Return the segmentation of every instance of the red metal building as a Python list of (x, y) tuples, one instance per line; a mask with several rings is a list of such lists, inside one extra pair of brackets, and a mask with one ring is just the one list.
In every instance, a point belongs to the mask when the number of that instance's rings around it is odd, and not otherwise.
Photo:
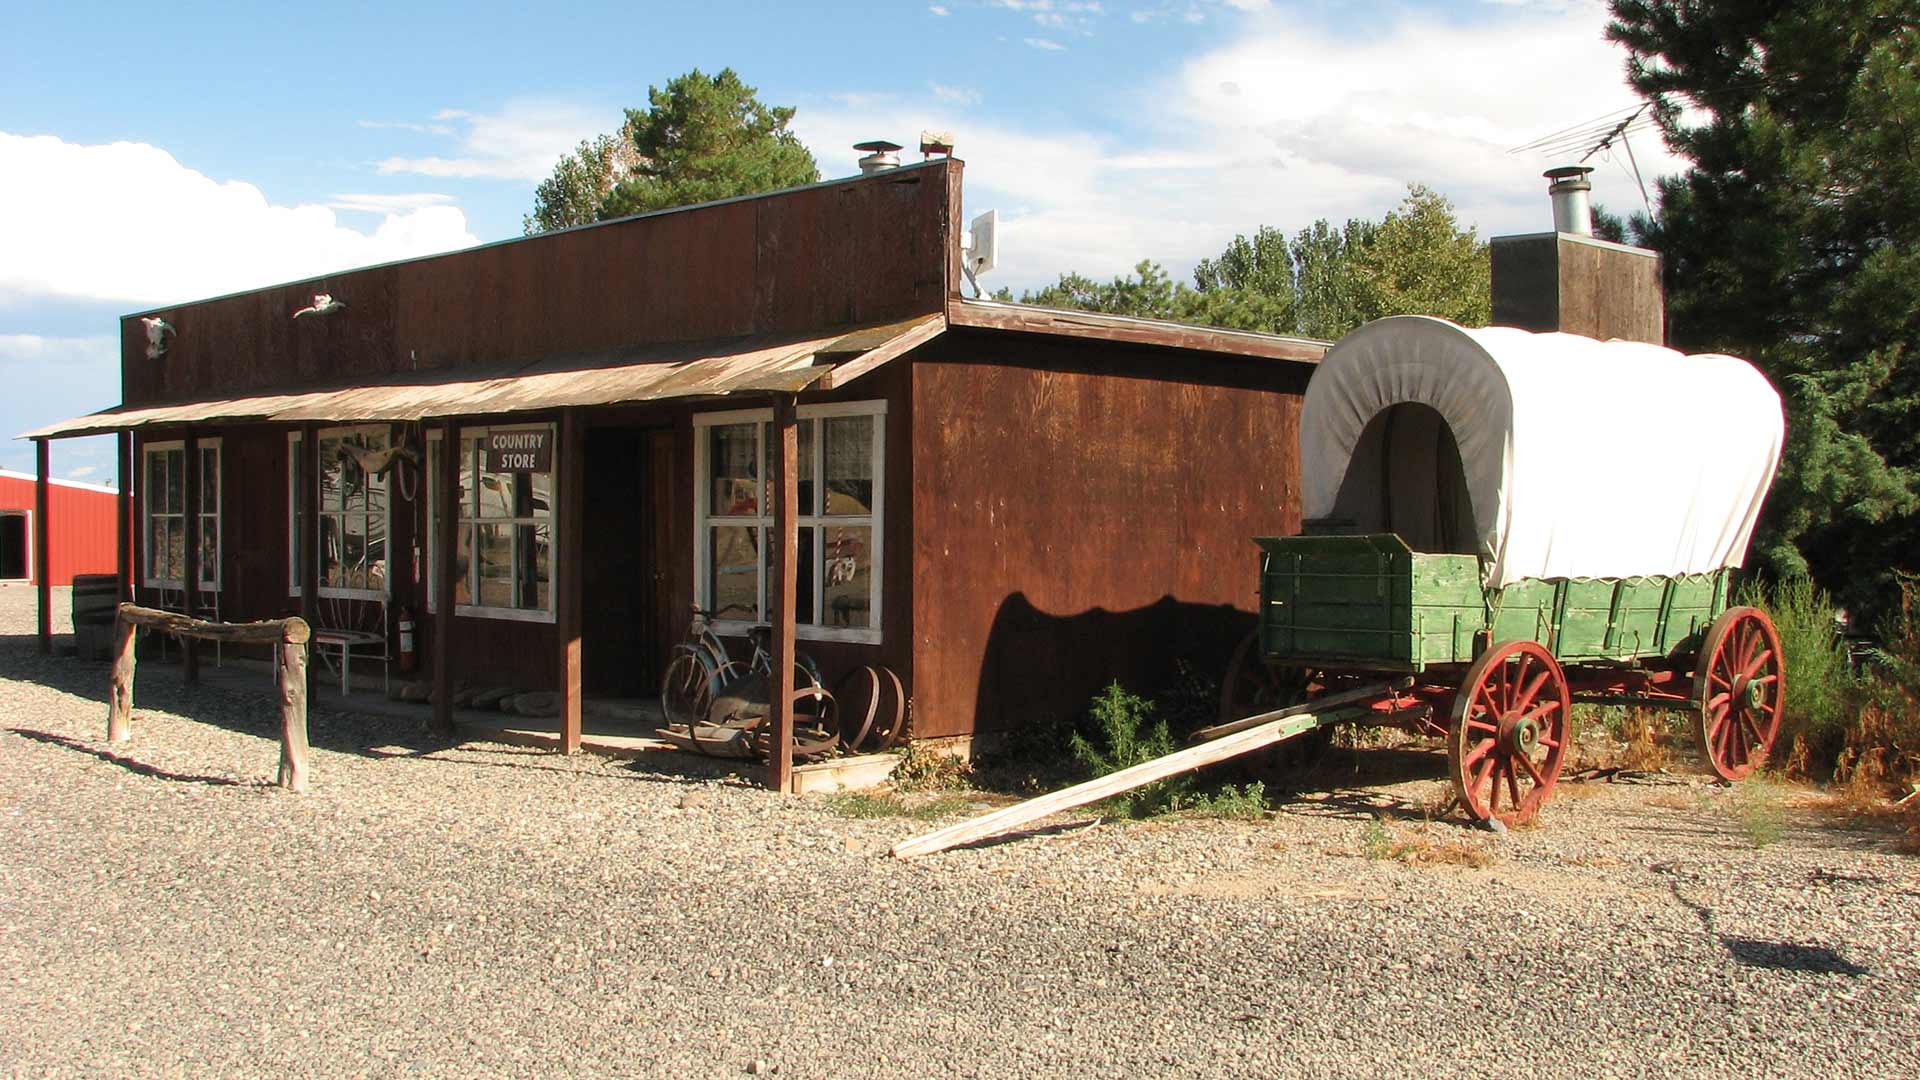
[(107, 486), (64, 480), (51, 480), (48, 498), (48, 541), (45, 554), (35, 542), (36, 478), (31, 474), (0, 470), (0, 581), (40, 581), (43, 571), (50, 571), (50, 585), (69, 586), (77, 573), (115, 573), (117, 561), (116, 489)]

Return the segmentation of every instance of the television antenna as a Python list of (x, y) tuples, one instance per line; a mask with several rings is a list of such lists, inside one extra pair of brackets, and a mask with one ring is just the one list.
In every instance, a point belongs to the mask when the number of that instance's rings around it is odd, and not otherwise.
[(1649, 217), (1653, 216), (1649, 194), (1631, 144), (1630, 135), (1658, 128), (1657, 121), (1652, 113), (1652, 102), (1643, 102), (1638, 105), (1625, 107), (1549, 134), (1509, 150), (1509, 154), (1534, 153), (1553, 158), (1562, 158), (1578, 152), (1577, 163), (1584, 163), (1595, 155), (1611, 150), (1616, 144), (1623, 149)]

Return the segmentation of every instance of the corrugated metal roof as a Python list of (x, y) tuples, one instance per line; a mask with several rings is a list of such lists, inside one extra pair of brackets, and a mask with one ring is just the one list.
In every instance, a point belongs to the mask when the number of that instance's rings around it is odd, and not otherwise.
[(58, 438), (100, 434), (163, 424), (214, 421), (306, 422), (409, 421), (438, 416), (486, 415), (686, 397), (720, 396), (754, 392), (798, 392), (841, 364), (944, 320), (936, 314), (897, 323), (857, 328), (815, 338), (771, 340), (746, 338), (639, 346), (604, 354), (546, 358), (492, 370), (464, 368), (400, 375), (378, 382), (338, 388), (108, 410), (52, 424), (23, 434), (19, 438)]

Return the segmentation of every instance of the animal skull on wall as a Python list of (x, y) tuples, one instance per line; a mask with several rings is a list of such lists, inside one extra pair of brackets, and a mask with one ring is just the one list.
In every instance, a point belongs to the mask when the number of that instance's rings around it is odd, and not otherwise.
[(174, 328), (159, 317), (141, 317), (147, 338), (146, 355), (149, 360), (159, 360), (167, 353), (168, 347), (165, 336), (175, 333)]

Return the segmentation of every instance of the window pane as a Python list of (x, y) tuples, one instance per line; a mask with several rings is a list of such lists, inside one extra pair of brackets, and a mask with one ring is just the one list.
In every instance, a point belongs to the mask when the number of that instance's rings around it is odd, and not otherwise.
[(184, 450), (167, 450), (163, 456), (166, 457), (164, 510), (168, 513), (180, 513), (184, 512)]
[(710, 529), (709, 567), (710, 575), (708, 593), (716, 618), (754, 620), (759, 618), (758, 592), (759, 548), (759, 528), (747, 526), (718, 526)]
[(217, 585), (219, 578), (219, 518), (215, 515), (207, 514), (201, 516), (200, 524), (201, 534), (201, 549), (199, 575), (201, 582), (210, 586)]
[(872, 513), (873, 497), (873, 464), (872, 455), (875, 417), (871, 416), (832, 417), (825, 420), (827, 492), (825, 514), (861, 516)]
[[(796, 597), (795, 601), (796, 623), (806, 625), (817, 623), (814, 584), (817, 565), (815, 554), (816, 527), (802, 525), (798, 530), (798, 552), (796, 566)], [(773, 556), (770, 543), (765, 559), (765, 571), (768, 594), (768, 607), (765, 618), (771, 621), (773, 608), (776, 602), (773, 591), (775, 578), (772, 562)]]
[(540, 472), (521, 476), (521, 483), (529, 492), (530, 504), (528, 512), (520, 516), (529, 516), (541, 521), (550, 520), (552, 511), (552, 477), (550, 473)]
[(820, 512), (816, 503), (815, 464), (815, 422), (811, 420), (802, 420), (797, 423), (799, 489), (798, 496), (799, 513), (803, 515), (814, 515)]
[(507, 608), (513, 606), (512, 525), (479, 525), (478, 530), (478, 604), (482, 606)]
[(360, 589), (367, 588), (367, 575), (368, 539), (366, 531), (367, 516), (356, 513), (348, 513), (340, 519), (344, 532), (341, 556), (342, 576), (338, 584), (345, 588)]
[(757, 515), (760, 507), (759, 472), (755, 458), (755, 424), (735, 424), (709, 428), (709, 466), (711, 479), (709, 513), (716, 515)]
[(162, 576), (168, 580), (181, 580), (184, 569), (185, 527), (183, 518), (171, 517), (166, 519), (167, 541), (167, 548), (165, 570)]
[(461, 504), (456, 512), (463, 517), (472, 517), (474, 513), (474, 504), (478, 498), (478, 474), (474, 469), (474, 455), (478, 454), (475, 441), (464, 436), (461, 440)]
[(871, 627), (871, 558), (872, 526), (828, 526), (824, 528), (825, 542), (823, 551), (824, 603), (828, 625), (840, 627)]
[(551, 548), (551, 532), (546, 526), (516, 525), (516, 578), (519, 595), (515, 607), (531, 610), (547, 610), (550, 594)]
[(147, 520), (145, 558), (148, 578), (153, 579), (164, 578), (166, 546), (165, 518), (151, 518)]
[(387, 551), (386, 522), (384, 513), (368, 515), (365, 519), (366, 552), (365, 561), (366, 588), (379, 590), (385, 588), (387, 571)]
[(208, 513), (216, 513), (219, 507), (220, 483), (219, 452), (217, 448), (204, 447), (200, 449), (201, 464), (200, 483), (201, 511)]
[(150, 515), (165, 512), (166, 462), (166, 453), (149, 451), (146, 455), (146, 465), (147, 473), (145, 490), (142, 494), (145, 512)]
[(454, 601), (456, 605), (472, 604), (472, 581), (470, 555), (474, 525), (463, 525), (458, 527), (456, 538), (456, 561), (455, 570)]

